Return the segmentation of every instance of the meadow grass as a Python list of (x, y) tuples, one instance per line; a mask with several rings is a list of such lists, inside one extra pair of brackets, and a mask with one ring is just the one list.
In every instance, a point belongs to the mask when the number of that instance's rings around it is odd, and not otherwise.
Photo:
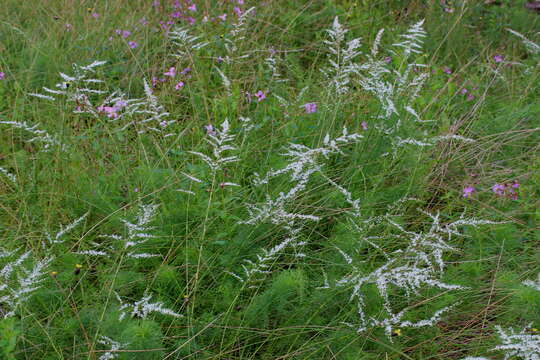
[(328, 0), (72, 1), (33, 1), (3, 0), (0, 15), (0, 340), (0, 359), (511, 359), (540, 359), (540, 228), (539, 77), (538, 16), (512, 1), (332, 1)]

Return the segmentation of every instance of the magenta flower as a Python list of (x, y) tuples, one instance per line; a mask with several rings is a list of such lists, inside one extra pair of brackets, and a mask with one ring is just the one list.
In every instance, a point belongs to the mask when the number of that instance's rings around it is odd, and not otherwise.
[(218, 16), (218, 18), (222, 20), (222, 21), (226, 21), (227, 15), (228, 14), (224, 13), (223, 14)]
[(390, 63), (392, 60), (393, 59), (389, 56), (386, 57), (382, 60), (386, 63)]
[(452, 70), (450, 68), (446, 67), (444, 67), (443, 70), (444, 73), (448, 74), (452, 74)]
[(244, 0), (237, 0), (237, 3), (241, 5), (244, 4)]
[(258, 91), (258, 92), (253, 95), (257, 98), (257, 101), (259, 102), (265, 99), (266, 98), (266, 94), (261, 90)]
[(315, 113), (316, 111), (316, 103), (307, 103), (303, 105), (307, 114)]
[(468, 198), (472, 195), (471, 194), (475, 191), (475, 188), (471, 186), (468, 186), (463, 189), (463, 197)]
[(196, 4), (191, 4), (191, 5), (187, 7), (189, 8), (187, 8), (189, 11), (196, 12), (197, 10)]
[(178, 90), (182, 89), (184, 86), (184, 82), (181, 81), (179, 82), (175, 85), (175, 89)]
[(168, 71), (164, 73), (165, 76), (174, 77), (176, 76), (176, 72), (175, 67), (171, 67)]
[(0, 72), (0, 80), (6, 79), (5, 78), (5, 73), (4, 72)]
[(368, 128), (368, 126), (366, 122), (364, 121), (362, 121), (361, 124), (361, 126), (363, 130), (367, 130)]
[(503, 55), (497, 54), (493, 56), (493, 59), (495, 63), (501, 63), (504, 59)]
[(139, 20), (140, 24), (144, 26), (148, 25), (148, 22), (144, 16), (143, 18), (142, 18)]
[(216, 135), (216, 133), (212, 125), (210, 123), (209, 125), (205, 125), (204, 127), (208, 135)]
[(519, 188), (520, 185), (518, 181), (516, 179), (511, 186), (513, 188)]
[(97, 19), (101, 16), (97, 13), (95, 11), (93, 14), (92, 12), (92, 17), (96, 19)]
[(494, 193), (501, 196), (504, 195), (505, 190), (505, 186), (497, 183), (493, 185), (492, 188), (491, 188)]
[(469, 93), (466, 99), (467, 101), (471, 101), (475, 99), (475, 96), (474, 95)]
[(129, 40), (128, 45), (131, 49), (135, 49), (138, 45), (135, 41), (130, 41)]
[(189, 67), (187, 67), (185, 68), (181, 71), (182, 76), (183, 75), (185, 75), (191, 71), (191, 68)]
[(180, 18), (182, 15), (183, 14), (179, 11), (173, 13), (170, 15), (174, 18)]
[(460, 90), (460, 94), (464, 95), (468, 93), (468, 90), (465, 88), (464, 88)]
[(127, 30), (123, 30), (122, 32), (122, 36), (125, 38), (129, 37), (131, 34), (131, 32)]
[(237, 6), (233, 8), (233, 12), (238, 16), (236, 17), (240, 17), (242, 14), (242, 10), (238, 7)]

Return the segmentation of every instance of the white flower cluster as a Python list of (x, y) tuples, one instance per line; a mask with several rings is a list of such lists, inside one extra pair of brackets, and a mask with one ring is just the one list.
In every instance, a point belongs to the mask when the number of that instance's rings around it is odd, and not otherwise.
[[(126, 251), (126, 257), (137, 259), (144, 258), (159, 257), (160, 255), (141, 252), (138, 246), (145, 243), (149, 239), (157, 237), (149, 233), (153, 228), (149, 226), (156, 216), (158, 205), (148, 204), (147, 205), (141, 204), (139, 210), (139, 212), (134, 223), (128, 221), (124, 219), (122, 221), (125, 226), (126, 233), (124, 236), (116, 235), (102, 235), (102, 237), (111, 239), (119, 242), (123, 251)], [(116, 253), (114, 246), (109, 246), (102, 250), (98, 250), (94, 249), (90, 250), (84, 250), (76, 252), (75, 254), (95, 256), (102, 256), (110, 258)], [(93, 242), (93, 244), (96, 248), (100, 248), (102, 246)]]
[(328, 159), (330, 155), (340, 154), (344, 155), (340, 147), (359, 141), (363, 137), (357, 133), (349, 134), (346, 128), (343, 128), (342, 135), (332, 140), (327, 133), (323, 141), (323, 146), (318, 148), (311, 148), (304, 145), (291, 143), (283, 155), (291, 160), (284, 168), (277, 170), (271, 170), (263, 177), (255, 173), (254, 185), (259, 186), (267, 184), (274, 178), (289, 173), (289, 179), (292, 186), (287, 193), (280, 192), (277, 198), (273, 199), (267, 195), (267, 201), (260, 205), (246, 204), (250, 217), (246, 220), (240, 222), (240, 223), (253, 225), (267, 221), (273, 224), (282, 224), (290, 226), (297, 220), (307, 220), (318, 221), (320, 217), (310, 214), (303, 214), (293, 213), (286, 210), (300, 193), (306, 189), (311, 178), (315, 173), (319, 173), (331, 185), (344, 195), (345, 199), (351, 206), (351, 212), (359, 215), (359, 200), (354, 200), (349, 192), (325, 175), (323, 171), (324, 160)]
[(349, 30), (345, 28), (340, 24), (337, 16), (333, 20), (332, 28), (326, 30), (330, 38), (324, 42), (329, 52), (329, 61), (330, 65), (322, 71), (325, 76), (330, 83), (330, 88), (338, 94), (346, 94), (349, 90), (350, 76), (354, 71), (353, 60), (362, 53), (359, 49), (361, 45), (361, 38), (356, 38), (345, 43), (345, 35)]
[[(434, 215), (420, 210), (431, 219), (432, 223), (428, 231), (424, 232), (416, 232), (407, 230), (389, 217), (385, 220), (400, 232), (395, 238), (408, 240), (408, 246), (390, 254), (382, 253), (387, 258), (387, 262), (367, 274), (360, 270), (352, 261), (353, 257), (340, 251), (352, 269), (352, 273), (337, 281), (336, 286), (352, 286), (351, 300), (357, 298), (358, 313), (360, 318), (359, 332), (364, 331), (368, 328), (381, 326), (385, 328), (386, 333), (390, 335), (394, 326), (403, 327), (416, 327), (432, 325), (447, 308), (441, 309), (429, 320), (423, 320), (415, 322), (403, 321), (402, 318), (408, 309), (396, 313), (393, 308), (391, 297), (392, 289), (404, 291), (407, 298), (419, 293), (422, 288), (432, 287), (447, 290), (454, 290), (465, 289), (461, 285), (445, 284), (441, 279), (444, 267), (443, 253), (455, 250), (448, 243), (452, 236), (464, 236), (457, 228), (466, 225), (475, 226), (485, 224), (495, 224), (496, 222), (461, 217), (458, 221), (442, 225), (439, 212)], [(369, 284), (375, 285), (383, 302), (383, 307), (388, 316), (382, 320), (372, 318), (368, 320), (366, 315), (363, 288)], [(370, 239), (381, 239), (381, 237), (370, 237)], [(369, 244), (374, 244), (366, 239)], [(382, 249), (375, 245), (378, 250)]]
[(183, 59), (191, 57), (193, 52), (201, 49), (209, 44), (208, 42), (200, 41), (201, 36), (194, 36), (190, 35), (188, 30), (182, 27), (177, 27), (168, 33), (170, 39), (176, 47), (172, 55), (175, 57)]
[[(257, 261), (246, 260), (247, 265), (243, 265), (245, 279), (234, 273), (229, 274), (242, 281), (253, 280), (255, 274), (269, 274), (270, 265), (285, 248), (290, 247), (296, 248), (306, 244), (298, 238), (303, 227), (303, 221), (319, 221), (321, 217), (310, 214), (300, 214), (287, 209), (294, 205), (294, 201), (307, 187), (312, 175), (318, 173), (333, 187), (343, 194), (344, 198), (351, 206), (349, 213), (353, 216), (359, 216), (359, 200), (353, 198), (350, 192), (323, 173), (324, 160), (335, 154), (344, 154), (339, 147), (357, 142), (363, 137), (357, 134), (349, 134), (344, 127), (341, 136), (331, 139), (329, 135), (325, 136), (322, 147), (312, 148), (298, 144), (290, 144), (284, 156), (290, 159), (289, 163), (283, 168), (278, 170), (271, 170), (263, 177), (255, 173), (254, 185), (259, 186), (268, 184), (273, 179), (282, 175), (289, 174), (289, 179), (292, 186), (287, 193), (281, 192), (274, 200), (268, 195), (265, 203), (257, 205), (245, 204), (249, 215), (248, 219), (238, 223), (253, 225), (267, 222), (282, 227), (287, 234), (282, 242), (268, 250), (262, 249), (262, 255), (257, 255)], [(296, 256), (301, 257), (306, 255), (297, 251)]]
[(13, 174), (11, 173), (6, 169), (2, 167), (0, 167), (0, 173), (2, 174), (12, 182), (12, 184), (16, 184), (17, 182), (17, 177)]
[(234, 135), (230, 134), (230, 128), (228, 120), (227, 118), (221, 125), (221, 129), (215, 129), (207, 132), (207, 137), (205, 137), (205, 141), (209, 143), (212, 148), (212, 157), (199, 152), (193, 151), (188, 151), (188, 152), (197, 156), (203, 160), (210, 168), (214, 174), (218, 171), (223, 169), (223, 166), (229, 163), (238, 161), (238, 156), (225, 156), (223, 152), (235, 150), (237, 148), (230, 144), (234, 141), (235, 137)]
[(128, 312), (131, 317), (137, 317), (142, 319), (146, 319), (149, 314), (155, 312), (165, 315), (176, 317), (179, 318), (184, 316), (177, 313), (170, 309), (164, 307), (164, 303), (160, 302), (151, 303), (150, 301), (153, 295), (145, 293), (143, 297), (140, 300), (133, 303), (124, 303), (118, 294), (116, 294), (117, 299), (120, 303), (120, 312), (119, 321), (123, 320), (127, 316)]
[(50, 151), (55, 148), (59, 148), (60, 150), (65, 151), (65, 146), (58, 140), (56, 136), (51, 135), (47, 132), (38, 128), (38, 125), (30, 125), (25, 122), (7, 121), (0, 121), (0, 124), (4, 124), (9, 125), (13, 128), (21, 129), (33, 135), (33, 137), (24, 142), (30, 143), (34, 143), (41, 147), (40, 151), (45, 152)]
[[(535, 334), (531, 334), (527, 327), (518, 332), (512, 329), (504, 330), (501, 326), (496, 326), (499, 338), (502, 344), (496, 346), (490, 351), (501, 351), (504, 355), (504, 360), (514, 359), (529, 360), (540, 360), (540, 335)], [(486, 357), (466, 357), (461, 360), (488, 360)]]
[(70, 102), (75, 102), (79, 108), (92, 108), (92, 104), (90, 101), (89, 96), (93, 94), (104, 94), (105, 91), (93, 88), (94, 85), (104, 83), (104, 81), (90, 77), (90, 75), (94, 74), (97, 67), (104, 65), (107, 61), (95, 61), (90, 64), (85, 66), (81, 66), (76, 64), (72, 64), (74, 75), (70, 75), (60, 72), (59, 74), (63, 81), (55, 85), (57, 89), (43, 88), (48, 95), (36, 93), (30, 93), (30, 95), (50, 100), (56, 100), (55, 96), (62, 95)]
[[(30, 256), (30, 250), (19, 256), (15, 259), (0, 266), (0, 318), (7, 318), (15, 315), (17, 308), (25, 302), (32, 294), (35, 291), (41, 287), (40, 283), (43, 281), (46, 274), (46, 269), (52, 260), (52, 258), (46, 258), (37, 262), (29, 270), (25, 264)], [(0, 261), (11, 258), (18, 251), (7, 251), (0, 249)]]
[(115, 352), (117, 352), (128, 345), (127, 343), (123, 344), (113, 340), (108, 337), (102, 335), (97, 341), (97, 342), (110, 348), (109, 350), (102, 354), (99, 358), (99, 360), (109, 360), (114, 359), (118, 357), (118, 353)]

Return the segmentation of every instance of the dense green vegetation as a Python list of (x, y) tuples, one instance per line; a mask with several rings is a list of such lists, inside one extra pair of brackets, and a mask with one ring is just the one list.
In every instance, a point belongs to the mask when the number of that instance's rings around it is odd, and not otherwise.
[(462, 359), (466, 357), (537, 359), (530, 347), (528, 355), (498, 348), (511, 331), (529, 336), (540, 356), (540, 220), (540, 67), (540, 49), (520, 36), (537, 43), (540, 18), (515, 1), (415, 1), (246, 0), (34, 1), (3, 0), (0, 22), (0, 359)]

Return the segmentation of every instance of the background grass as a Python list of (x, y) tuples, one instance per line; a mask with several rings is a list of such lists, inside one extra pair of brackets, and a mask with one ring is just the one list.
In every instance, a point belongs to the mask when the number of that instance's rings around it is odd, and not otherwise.
[[(540, 272), (540, 227), (539, 84), (538, 59), (528, 55), (522, 43), (504, 29), (511, 28), (534, 38), (540, 19), (516, 1), (479, 2), (452, 1), (447, 12), (438, 1), (269, 1), (243, 4), (257, 7), (239, 51), (254, 52), (247, 60), (228, 64), (215, 61), (224, 53), (224, 38), (230, 32), (234, 3), (222, 1), (197, 1), (196, 24), (188, 29), (212, 44), (195, 57), (170, 57), (173, 50), (158, 22), (169, 20), (172, 2), (153, 6), (151, 1), (32, 1), (4, 0), (0, 17), (0, 70), (7, 75), (0, 82), (0, 121), (26, 121), (57, 135), (68, 151), (41, 152), (35, 144), (27, 143), (23, 132), (0, 124), (0, 165), (18, 177), (15, 185), (0, 174), (0, 215), (3, 249), (30, 248), (36, 258), (55, 256), (49, 271), (55, 271), (13, 318), (0, 320), (0, 348), (5, 359), (98, 359), (104, 348), (95, 341), (100, 334), (130, 345), (127, 351), (116, 353), (120, 359), (458, 359), (465, 356), (501, 356), (487, 350), (497, 343), (494, 326), (540, 326), (540, 294), (520, 284)], [(253, 176), (284, 165), (282, 150), (289, 142), (318, 145), (326, 133), (336, 134), (344, 125), (365, 138), (328, 162), (332, 177), (359, 199), (364, 217), (382, 215), (399, 199), (413, 197), (418, 200), (399, 207), (399, 222), (414, 230), (429, 229), (429, 218), (415, 210), (440, 211), (448, 222), (457, 219), (462, 212), (505, 224), (466, 229), (466, 237), (454, 241), (458, 251), (447, 256), (446, 282), (470, 286), (460, 293), (423, 291), (416, 300), (420, 319), (446, 304), (460, 303), (433, 327), (402, 330), (402, 335), (387, 339), (380, 328), (360, 334), (343, 323), (356, 323), (356, 306), (349, 302), (350, 288), (321, 289), (326, 275), (331, 284), (349, 272), (336, 247), (356, 256), (367, 268), (385, 260), (350, 229), (340, 194), (316, 181), (297, 203), (298, 212), (324, 214), (323, 220), (303, 230), (306, 257), (300, 261), (288, 250), (272, 266), (272, 273), (249, 289), (226, 272), (241, 272), (240, 264), (284, 240), (278, 226), (237, 224), (248, 216), (243, 204), (264, 201), (265, 192), (274, 195), (289, 188), (286, 179), (263, 189), (252, 187)], [(476, 143), (442, 142), (429, 148), (403, 147), (396, 156), (381, 156), (392, 148), (374, 127), (381, 110), (376, 98), (356, 87), (344, 98), (329, 97), (320, 69), (327, 63), (326, 32), (335, 16), (367, 45), (372, 43), (379, 29), (386, 28), (383, 50), (412, 24), (424, 18), (427, 35), (422, 60), (432, 74), (416, 102), (423, 118), (436, 120), (421, 127), (405, 127), (409, 135), (454, 133), (475, 139)], [(97, 72), (109, 91), (119, 88), (136, 98), (143, 95), (143, 78), (161, 77), (171, 67), (193, 69), (180, 92), (169, 82), (155, 88), (155, 94), (176, 121), (172, 137), (115, 131), (106, 117), (100, 119), (72, 113), (74, 104), (44, 100), (27, 95), (58, 83), (58, 72), (70, 73), (72, 63), (84, 65), (98, 59), (108, 63)], [(120, 255), (106, 260), (74, 254), (90, 248), (93, 241), (103, 242), (99, 235), (123, 232), (122, 219), (134, 219), (140, 202), (160, 204), (153, 234), (158, 235), (144, 246), (162, 257), (138, 262)], [(189, 150), (208, 152), (203, 125), (218, 125), (227, 117), (234, 131), (240, 160), (215, 176)], [(118, 321), (118, 304), (112, 291), (134, 302), (147, 290), (184, 317), (179, 319), (156, 315), (145, 320), (134, 318)], [(54, 233), (88, 211), (90, 215), (60, 244), (42, 247), (46, 232)], [(275, 83), (263, 61), (272, 47), (282, 58), (279, 68), (287, 82)], [(496, 196), (491, 190), (493, 183), (520, 182), (516, 200)], [(176, 192), (191, 185), (180, 172), (192, 173), (204, 180), (196, 197)], [(240, 131), (239, 116), (249, 116), (257, 127), (249, 135)], [(268, 98), (260, 102), (246, 102), (245, 92), (266, 91)], [(231, 96), (224, 87), (216, 66), (231, 79)], [(317, 102), (317, 113), (305, 114), (302, 103)], [(397, 241), (380, 244), (389, 253), (403, 245)], [(476, 189), (471, 198), (463, 198), (462, 189), (471, 184)], [(285, 112), (274, 94), (294, 103)], [(115, 35), (116, 28), (133, 32), (127, 40)], [(242, 188), (218, 186), (223, 181), (237, 182)], [(390, 226), (376, 228), (377, 234), (392, 234)], [(377, 303), (373, 288), (366, 295), (368, 303)], [(395, 293), (395, 301), (406, 304), (405, 294)], [(228, 22), (215, 20), (221, 13), (228, 13)], [(504, 57), (502, 64), (494, 61), (496, 53)], [(136, 41), (138, 46), (131, 50), (126, 41)], [(74, 272), (76, 263), (83, 266), (79, 275)]]

